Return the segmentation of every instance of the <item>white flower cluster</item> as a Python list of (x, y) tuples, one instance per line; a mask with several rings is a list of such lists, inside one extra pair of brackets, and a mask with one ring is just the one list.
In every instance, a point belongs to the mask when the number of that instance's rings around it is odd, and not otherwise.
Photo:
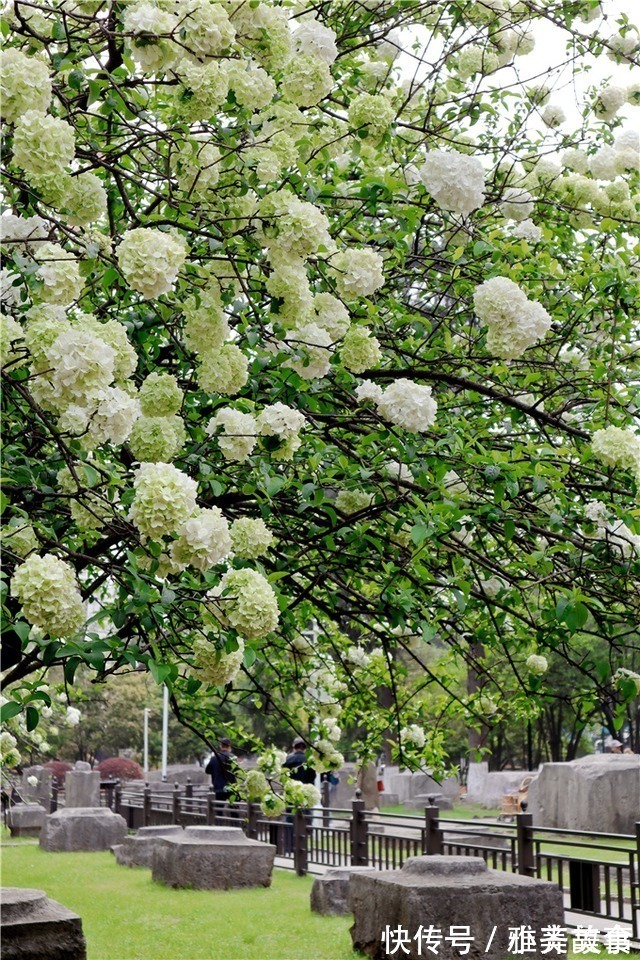
[(400, 742), (402, 746), (406, 746), (407, 744), (411, 744), (419, 749), (424, 747), (426, 743), (426, 736), (423, 728), (415, 724), (412, 724), (401, 729), (400, 734)]
[(373, 495), (362, 490), (353, 490), (341, 489), (336, 498), (335, 504), (338, 510), (347, 515), (354, 514), (366, 509), (371, 505), (373, 499)]
[(278, 779), (282, 772), (284, 763), (287, 756), (285, 752), (275, 747), (269, 747), (260, 756), (257, 761), (257, 766), (262, 772), (264, 776), (270, 780)]
[(279, 448), (273, 455), (275, 459), (286, 460), (291, 459), (296, 450), (301, 446), (301, 440), (299, 435), (306, 423), (306, 419), (303, 414), (284, 404), (278, 402), (264, 408), (257, 417), (257, 424), (259, 435), (269, 437), (278, 437), (281, 442)]
[(238, 518), (232, 524), (230, 534), (233, 552), (236, 556), (245, 559), (255, 559), (267, 553), (274, 540), (274, 536), (261, 518)]
[(618, 467), (631, 471), (636, 477), (640, 477), (640, 436), (629, 429), (625, 429), (614, 426), (610, 426), (593, 432), (592, 449), (594, 453), (607, 467)]
[(401, 378), (388, 385), (380, 398), (375, 401), (380, 415), (385, 419), (413, 433), (420, 433), (425, 432), (432, 426), (435, 421), (437, 410), (437, 404), (432, 395), (431, 387), (417, 384), (405, 378)]
[(295, 371), (301, 377), (306, 380), (319, 379), (325, 376), (330, 370), (332, 351), (331, 346), (332, 340), (330, 334), (316, 323), (310, 322), (296, 327), (291, 331), (287, 333), (286, 340), (293, 345), (297, 353), (303, 354), (301, 360), (287, 360), (286, 365)]
[(530, 216), (533, 211), (534, 204), (532, 195), (525, 189), (514, 187), (505, 187), (502, 193), (500, 205), (500, 209), (503, 215), (508, 219), (516, 221), (526, 221)]
[(11, 581), (11, 594), (21, 602), (25, 619), (43, 633), (53, 637), (70, 637), (77, 633), (85, 623), (85, 609), (74, 570), (68, 563), (51, 554), (39, 556), (32, 553), (17, 569)]
[(128, 284), (146, 299), (158, 297), (171, 290), (186, 256), (186, 246), (181, 238), (172, 233), (150, 228), (135, 228), (126, 232), (117, 250), (117, 256), (120, 267)]
[(625, 559), (629, 559), (635, 555), (640, 557), (640, 535), (634, 534), (627, 525), (616, 517), (609, 519), (610, 511), (601, 501), (593, 501), (585, 506), (585, 516), (596, 525), (596, 538), (605, 541), (613, 551)]
[(64, 721), (67, 725), (72, 726), (77, 726), (81, 721), (81, 711), (73, 706), (68, 706), (65, 714)]
[(17, 252), (23, 255), (28, 254), (40, 243), (46, 241), (50, 229), (45, 220), (38, 216), (23, 217), (4, 212), (0, 218), (0, 242), (10, 256)]
[(346, 653), (346, 660), (355, 667), (365, 668), (370, 662), (370, 657), (362, 647), (356, 645), (349, 647)]
[(338, 293), (346, 300), (353, 300), (359, 297), (366, 297), (371, 295), (384, 284), (383, 263), (382, 257), (377, 251), (370, 247), (357, 248), (349, 247), (336, 254), (331, 261), (331, 272), (335, 280)]
[(224, 574), (218, 586), (207, 595), (209, 602), (206, 607), (222, 624), (229, 624), (249, 639), (261, 639), (276, 629), (279, 619), (279, 610), (276, 596), (272, 588), (263, 575), (256, 571), (247, 568), (239, 570), (231, 570)]
[(230, 653), (218, 648), (209, 640), (199, 636), (193, 642), (193, 662), (192, 675), (211, 686), (223, 686), (232, 681), (239, 672), (243, 662), (244, 652), (244, 640), (237, 638), (238, 648)]
[(632, 681), (635, 685), (637, 694), (640, 695), (640, 674), (627, 668), (618, 668), (612, 678), (613, 682), (617, 684), (620, 681)]
[(288, 806), (295, 810), (306, 809), (312, 808), (320, 803), (321, 794), (319, 790), (312, 784), (303, 783), (297, 780), (286, 778), (283, 784), (283, 796)]
[(310, 55), (325, 61), (329, 66), (335, 61), (338, 51), (336, 44), (336, 35), (334, 31), (321, 24), (313, 17), (302, 22), (293, 35), (294, 48), (298, 54)]
[(344, 763), (344, 756), (337, 749), (332, 741), (328, 739), (321, 739), (314, 743), (311, 754), (310, 765), (319, 773), (327, 772), (340, 769)]
[(243, 784), (248, 802), (256, 802), (261, 800), (263, 796), (269, 791), (269, 784), (264, 774), (258, 769), (247, 770)]
[(372, 336), (367, 327), (356, 324), (352, 324), (347, 331), (340, 350), (340, 356), (344, 367), (353, 373), (360, 374), (378, 364), (382, 357), (382, 353), (379, 342), (376, 337)]
[(527, 348), (531, 346), (544, 336), (551, 326), (551, 317), (539, 302), (529, 300), (516, 283), (505, 277), (495, 277), (478, 286), (474, 293), (474, 303), (476, 315), (488, 326), (487, 339), (487, 350), (506, 360), (512, 360), (522, 355)]
[(439, 207), (460, 216), (466, 216), (483, 205), (485, 198), (485, 176), (483, 166), (477, 158), (452, 150), (446, 151), (438, 149), (428, 153), (420, 170), (420, 177), (427, 190), (431, 193)]
[(78, 262), (73, 254), (56, 243), (45, 242), (39, 245), (33, 256), (39, 265), (35, 275), (41, 284), (37, 290), (35, 296), (39, 300), (61, 306), (66, 306), (76, 300), (80, 294), (83, 286), (83, 281), (80, 275)]
[(526, 661), (526, 668), (532, 675), (539, 676), (547, 672), (548, 668), (548, 662), (545, 656), (537, 654), (531, 654)]
[(595, 112), (597, 116), (605, 120), (610, 120), (614, 118), (627, 99), (627, 91), (625, 87), (621, 87), (611, 84), (605, 86), (599, 91), (595, 106)]
[(32, 525), (26, 520), (21, 517), (14, 517), (7, 523), (5, 522), (1, 531), (2, 541), (5, 546), (16, 555), (24, 558), (39, 548), (39, 543)]
[(48, 109), (51, 101), (52, 89), (48, 66), (39, 57), (27, 56), (15, 48), (8, 48), (0, 52), (0, 116), (9, 123), (15, 123), (28, 109), (44, 115)]
[(65, 121), (29, 108), (16, 122), (13, 143), (13, 162), (22, 169), (31, 183), (35, 186), (58, 184), (66, 177), (66, 169), (74, 158), (75, 150), (75, 140), (73, 128)]
[(173, 542), (171, 548), (171, 560), (175, 567), (183, 569), (190, 565), (203, 573), (222, 561), (231, 552), (232, 544), (228, 522), (218, 507), (200, 510), (183, 523), (177, 532), (177, 537)]
[(21, 760), (21, 755), (17, 747), (17, 739), (7, 730), (3, 730), (0, 734), (0, 765), (5, 768), (10, 769), (18, 765)]
[(143, 538), (157, 541), (166, 535), (171, 535), (196, 512), (197, 483), (170, 463), (142, 463), (135, 473), (134, 485), (135, 493), (129, 516)]
[(218, 446), (226, 460), (242, 462), (251, 455), (257, 441), (258, 426), (256, 420), (252, 415), (243, 413), (230, 407), (224, 407), (217, 410), (215, 415), (208, 423), (206, 430), (209, 436), (217, 436)]

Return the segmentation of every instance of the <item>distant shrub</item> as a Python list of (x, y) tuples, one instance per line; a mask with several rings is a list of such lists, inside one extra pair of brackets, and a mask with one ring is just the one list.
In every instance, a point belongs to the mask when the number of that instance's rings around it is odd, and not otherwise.
[(59, 787), (64, 784), (66, 773), (73, 769), (72, 765), (64, 761), (50, 761), (44, 764), (45, 768), (50, 770), (52, 778), (56, 777)]
[(143, 778), (143, 772), (141, 766), (136, 762), (123, 757), (112, 757), (102, 761), (98, 764), (97, 769), (100, 773), (103, 780), (111, 778), (122, 780), (134, 780)]

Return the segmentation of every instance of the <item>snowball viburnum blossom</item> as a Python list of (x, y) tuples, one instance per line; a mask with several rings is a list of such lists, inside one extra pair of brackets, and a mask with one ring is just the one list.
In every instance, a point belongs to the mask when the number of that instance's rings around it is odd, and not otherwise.
[(244, 640), (237, 638), (238, 648), (230, 653), (216, 647), (214, 643), (202, 637), (197, 637), (193, 644), (193, 667), (191, 671), (196, 678), (211, 686), (223, 686), (232, 681), (238, 673), (242, 665), (244, 654)]
[(117, 256), (120, 267), (128, 284), (142, 295), (144, 299), (152, 299), (170, 291), (185, 260), (186, 250), (185, 244), (173, 234), (152, 228), (136, 228), (126, 232), (117, 250)]
[(278, 402), (264, 408), (257, 417), (258, 432), (262, 436), (277, 436), (282, 442), (282, 448), (275, 453), (281, 459), (289, 459), (301, 444), (299, 434), (306, 424), (306, 419), (303, 414), (284, 404)]
[[(257, 441), (258, 426), (256, 420), (252, 415), (243, 413), (230, 407), (225, 407), (217, 410), (215, 415), (208, 423), (206, 431), (210, 436), (217, 436), (218, 445), (225, 459), (240, 462), (248, 458), (251, 454)], [(222, 427), (222, 433), (216, 432)]]
[(227, 396), (235, 396), (248, 381), (248, 359), (239, 347), (234, 343), (225, 343), (218, 349), (209, 351), (200, 355), (200, 362), (196, 374), (199, 386), (208, 393), (217, 393)]
[(48, 66), (37, 57), (27, 56), (15, 48), (8, 48), (0, 52), (0, 116), (9, 123), (15, 123), (25, 112), (32, 110), (40, 114), (45, 114), (51, 102), (52, 89)]
[(78, 725), (81, 721), (81, 711), (78, 709), (68, 705), (64, 720), (69, 726), (74, 726)]
[(47, 242), (39, 245), (34, 257), (39, 265), (35, 275), (41, 284), (36, 293), (37, 299), (50, 303), (62, 306), (66, 306), (78, 298), (82, 290), (83, 282), (79, 272), (78, 262), (73, 254), (57, 244)]
[(531, 654), (526, 661), (526, 666), (529, 672), (534, 675), (543, 675), (548, 669), (548, 660), (542, 655)]
[(592, 449), (595, 455), (607, 466), (628, 469), (640, 477), (640, 436), (629, 429), (624, 429), (614, 426), (610, 426), (594, 432), (592, 442)]
[(217, 564), (231, 553), (232, 545), (228, 522), (218, 507), (201, 510), (195, 515), (191, 517), (179, 528), (177, 538), (171, 546), (171, 559), (173, 563), (183, 569), (190, 566), (204, 572)]
[(143, 416), (136, 419), (129, 436), (129, 447), (135, 459), (141, 462), (171, 462), (182, 449), (186, 439), (186, 432), (183, 420), (177, 416)]
[(326, 62), (330, 66), (336, 59), (338, 52), (335, 32), (318, 22), (314, 17), (302, 22), (293, 35), (293, 42), (296, 52), (300, 54), (311, 55)]
[(383, 391), (379, 385), (370, 380), (365, 380), (356, 388), (355, 393), (359, 402), (371, 401), (377, 404), (382, 399)]
[(503, 277), (495, 277), (478, 286), (474, 293), (474, 303), (476, 314), (488, 327), (487, 338), (487, 349), (503, 359), (510, 360), (521, 356), (524, 351), (545, 335), (551, 325), (551, 318), (542, 305), (527, 298), (525, 293), (510, 279)]
[(74, 403), (85, 407), (97, 401), (98, 393), (108, 387), (113, 379), (114, 351), (102, 340), (82, 331), (71, 329), (58, 337), (47, 352), (47, 360), (52, 369), (50, 377), (55, 394), (56, 403), (62, 408)]
[(196, 512), (196, 502), (197, 486), (196, 482), (171, 464), (159, 463), (142, 463), (136, 472), (134, 482), (135, 494), (129, 516), (143, 537), (158, 541), (165, 535), (171, 535)]
[(403, 728), (400, 733), (400, 741), (403, 746), (409, 744), (411, 744), (419, 748), (425, 747), (426, 741), (426, 736), (423, 728), (415, 724), (413, 724)]
[(383, 263), (381, 255), (369, 246), (360, 248), (349, 248), (341, 251), (331, 258), (331, 272), (335, 280), (339, 294), (347, 300), (351, 300), (371, 295), (384, 284)]
[(413, 433), (420, 433), (425, 432), (432, 426), (435, 421), (437, 410), (437, 403), (432, 397), (431, 387), (417, 384), (405, 378), (401, 378), (388, 385), (384, 391), (382, 398), (377, 405), (380, 415), (391, 422)]
[(240, 570), (230, 570), (222, 578), (218, 587), (208, 594), (209, 602), (208, 607), (222, 623), (228, 623), (249, 639), (261, 639), (276, 629), (279, 619), (279, 611), (276, 596), (268, 581), (257, 571), (245, 568)]
[(477, 158), (453, 150), (447, 151), (438, 149), (428, 153), (420, 170), (420, 177), (427, 190), (431, 193), (439, 207), (459, 215), (467, 216), (474, 210), (482, 206), (485, 198), (485, 176), (483, 166)]
[(146, 377), (140, 388), (138, 396), (142, 414), (151, 417), (167, 417), (179, 413), (182, 405), (183, 395), (175, 377), (169, 374), (161, 374), (154, 372)]
[(371, 504), (373, 498), (371, 494), (361, 490), (340, 490), (336, 499), (335, 504), (338, 510), (347, 515), (357, 513), (368, 508)]
[(352, 324), (346, 332), (340, 351), (340, 357), (345, 368), (354, 373), (359, 374), (377, 365), (383, 357), (379, 342), (366, 327), (355, 324)]
[(41, 180), (46, 183), (59, 179), (74, 158), (75, 148), (75, 139), (73, 129), (66, 121), (29, 109), (16, 121), (13, 143), (13, 162), (23, 170), (28, 178), (36, 184)]
[(288, 333), (285, 339), (298, 351), (304, 356), (302, 360), (288, 360), (286, 365), (295, 371), (301, 377), (306, 380), (319, 379), (325, 376), (329, 372), (332, 352), (331, 347), (331, 335), (317, 324), (312, 322), (301, 325)]
[(85, 610), (74, 570), (68, 563), (51, 554), (40, 556), (32, 554), (17, 569), (11, 581), (11, 594), (21, 602), (25, 619), (43, 633), (53, 637), (69, 637), (77, 633), (85, 623)]
[(113, 386), (100, 391), (97, 397), (98, 405), (91, 418), (87, 445), (99, 445), (108, 440), (114, 445), (119, 446), (126, 442), (130, 435), (139, 414), (139, 405), (137, 399), (119, 387)]
[(233, 551), (236, 556), (246, 559), (256, 559), (266, 553), (274, 540), (273, 534), (261, 518), (238, 518), (231, 526), (230, 533)]

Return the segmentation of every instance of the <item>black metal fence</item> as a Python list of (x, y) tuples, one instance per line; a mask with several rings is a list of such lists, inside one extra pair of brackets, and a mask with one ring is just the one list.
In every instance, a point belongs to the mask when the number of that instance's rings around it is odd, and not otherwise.
[(313, 865), (333, 866), (356, 865), (382, 869), (399, 869), (408, 857), (439, 854), (482, 856), (492, 869), (506, 870), (554, 882), (563, 890), (566, 910), (593, 920), (606, 919), (631, 926), (633, 943), (640, 941), (640, 822), (636, 824), (636, 834), (609, 834), (533, 826), (531, 813), (519, 813), (513, 823), (443, 817), (436, 805), (426, 806), (423, 816), (370, 813), (358, 796), (348, 808), (322, 808), (268, 819), (257, 804), (219, 802), (210, 789), (188, 783), (184, 786), (167, 784), (105, 788), (105, 797), (133, 830), (146, 825), (180, 824), (184, 826), (199, 824), (240, 827), (251, 838), (275, 844), (278, 854), (301, 876)]

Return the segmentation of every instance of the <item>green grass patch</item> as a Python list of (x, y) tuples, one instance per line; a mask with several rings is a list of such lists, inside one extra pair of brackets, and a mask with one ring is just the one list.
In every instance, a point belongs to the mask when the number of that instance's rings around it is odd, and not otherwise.
[(119, 867), (111, 853), (46, 853), (36, 846), (2, 847), (2, 882), (3, 886), (34, 887), (81, 915), (88, 948), (88, 960), (354, 960), (349, 931), (351, 917), (323, 917), (310, 913), (309, 898), (313, 877), (300, 878), (285, 870), (274, 870), (272, 887), (232, 891), (177, 890), (152, 882), (149, 869)]

